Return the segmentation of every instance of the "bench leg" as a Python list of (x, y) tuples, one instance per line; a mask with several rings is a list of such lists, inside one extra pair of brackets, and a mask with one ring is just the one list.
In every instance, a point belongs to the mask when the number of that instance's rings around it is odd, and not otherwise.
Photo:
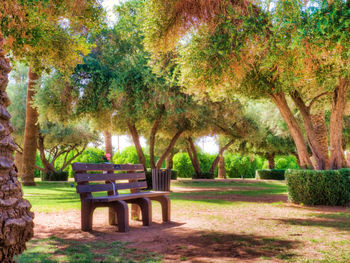
[(81, 227), (82, 231), (90, 231), (92, 230), (93, 216), (93, 211), (94, 213), (95, 208), (90, 202), (86, 201), (82, 201), (81, 204)]
[(162, 196), (151, 197), (150, 199), (153, 200), (160, 202), (162, 210), (162, 216), (163, 222), (167, 222), (171, 220), (170, 205), (170, 200), (168, 196), (164, 195)]
[(128, 205), (123, 201), (115, 201), (114, 203), (113, 201), (112, 207), (115, 213), (114, 217), (115, 219), (115, 214), (117, 217), (118, 227), (118, 231), (121, 232), (128, 232), (129, 230), (129, 218)]
[(143, 225), (146, 226), (150, 226), (152, 222), (152, 206), (151, 202), (149, 198), (139, 198), (135, 199), (127, 200), (127, 202), (138, 205), (141, 209)]

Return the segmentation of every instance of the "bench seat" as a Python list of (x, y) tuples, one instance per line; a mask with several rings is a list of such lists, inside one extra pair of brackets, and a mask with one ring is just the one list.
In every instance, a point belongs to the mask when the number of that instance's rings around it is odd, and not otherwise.
[(157, 191), (151, 191), (147, 192), (143, 192), (126, 194), (113, 195), (109, 196), (93, 197), (87, 198), (93, 202), (112, 202), (118, 200), (122, 200), (122, 201), (139, 198), (149, 198), (151, 199), (155, 197), (164, 196), (165, 194), (165, 196), (169, 195), (169, 192)]

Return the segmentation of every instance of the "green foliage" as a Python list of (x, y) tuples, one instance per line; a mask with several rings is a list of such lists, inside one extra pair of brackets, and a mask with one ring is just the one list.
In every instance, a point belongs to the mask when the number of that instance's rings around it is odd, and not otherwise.
[(256, 170), (256, 174), (255, 177), (257, 179), (274, 180), (284, 180), (285, 178), (285, 170), (281, 170), (275, 169), (271, 170), (267, 169), (269, 170)]
[[(128, 147), (127, 147), (120, 152), (115, 153), (113, 156), (113, 163), (118, 164), (139, 164), (139, 161), (137, 153), (135, 146), (130, 146)], [(149, 155), (145, 154), (146, 162), (146, 168), (149, 168), (150, 166), (150, 160)]]
[[(43, 167), (42, 161), (38, 152), (37, 151), (36, 156), (35, 165), (39, 167), (40, 167), (44, 168)], [(34, 172), (34, 177), (41, 177), (42, 173), (42, 171), (38, 169), (35, 169)]]
[(174, 155), (173, 160), (173, 167), (177, 172), (177, 176), (181, 178), (191, 178), (194, 172), (194, 169), (190, 159), (187, 153), (178, 153)]
[(296, 157), (291, 155), (287, 156), (279, 156), (275, 157), (275, 169), (285, 169), (283, 170), (290, 169), (297, 169), (299, 168), (297, 162)]
[(255, 176), (255, 172), (257, 169), (261, 169), (263, 164), (263, 160), (259, 157), (254, 157), (253, 159), (250, 157), (237, 154), (236, 154), (229, 153), (225, 155), (225, 165), (227, 177), (234, 178), (254, 178)]
[(192, 179), (213, 179), (215, 178), (215, 174), (208, 172), (203, 172), (203, 171), (199, 174), (201, 175), (197, 175), (195, 172), (192, 176)]
[(57, 172), (42, 173), (41, 179), (43, 180), (41, 181), (67, 181), (69, 173), (65, 171), (55, 171)]
[(350, 201), (350, 178), (348, 173), (344, 174), (336, 170), (326, 171), (302, 170), (287, 170), (285, 174), (289, 198), (293, 203), (300, 203), (308, 205), (347, 205)]
[(198, 153), (198, 157), (202, 173), (206, 173), (210, 170), (212, 163), (216, 157), (216, 155), (204, 153)]

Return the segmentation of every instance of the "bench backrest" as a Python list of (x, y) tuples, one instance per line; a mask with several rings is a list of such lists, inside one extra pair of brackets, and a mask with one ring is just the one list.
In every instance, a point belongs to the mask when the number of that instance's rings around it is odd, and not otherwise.
[[(107, 191), (108, 195), (118, 195), (118, 190), (129, 189), (133, 192), (137, 192), (141, 189), (147, 188), (147, 181), (138, 181), (146, 179), (143, 164), (116, 164), (102, 163), (98, 164), (88, 163), (73, 163), (72, 168), (74, 172), (74, 178), (77, 183), (77, 191), (81, 196), (82, 198), (90, 196), (94, 192), (100, 192)], [(97, 184), (89, 184), (90, 182), (94, 183), (99, 182), (104, 182)], [(122, 180), (128, 180), (128, 182), (118, 182)], [(114, 173), (116, 172), (126, 172), (124, 173)], [(94, 173), (87, 173), (89, 172), (96, 172)]]

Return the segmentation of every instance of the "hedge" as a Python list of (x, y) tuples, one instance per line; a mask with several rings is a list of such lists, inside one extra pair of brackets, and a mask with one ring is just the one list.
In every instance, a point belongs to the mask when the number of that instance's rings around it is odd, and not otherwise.
[(274, 169), (268, 170), (270, 169), (267, 169), (263, 170), (256, 170), (255, 178), (257, 179), (274, 180), (284, 180), (285, 178), (285, 170), (280, 170)]
[(68, 172), (64, 171), (58, 172), (60, 171), (55, 171), (57, 172), (42, 173), (41, 179), (43, 180), (41, 181), (67, 181), (68, 177)]
[(333, 205), (331, 206), (339, 205), (343, 206), (348, 204), (350, 201), (350, 177), (348, 172), (344, 169), (340, 170), (329, 170), (325, 171), (305, 170), (287, 170), (285, 174), (289, 198), (293, 203), (300, 203), (308, 205)]

